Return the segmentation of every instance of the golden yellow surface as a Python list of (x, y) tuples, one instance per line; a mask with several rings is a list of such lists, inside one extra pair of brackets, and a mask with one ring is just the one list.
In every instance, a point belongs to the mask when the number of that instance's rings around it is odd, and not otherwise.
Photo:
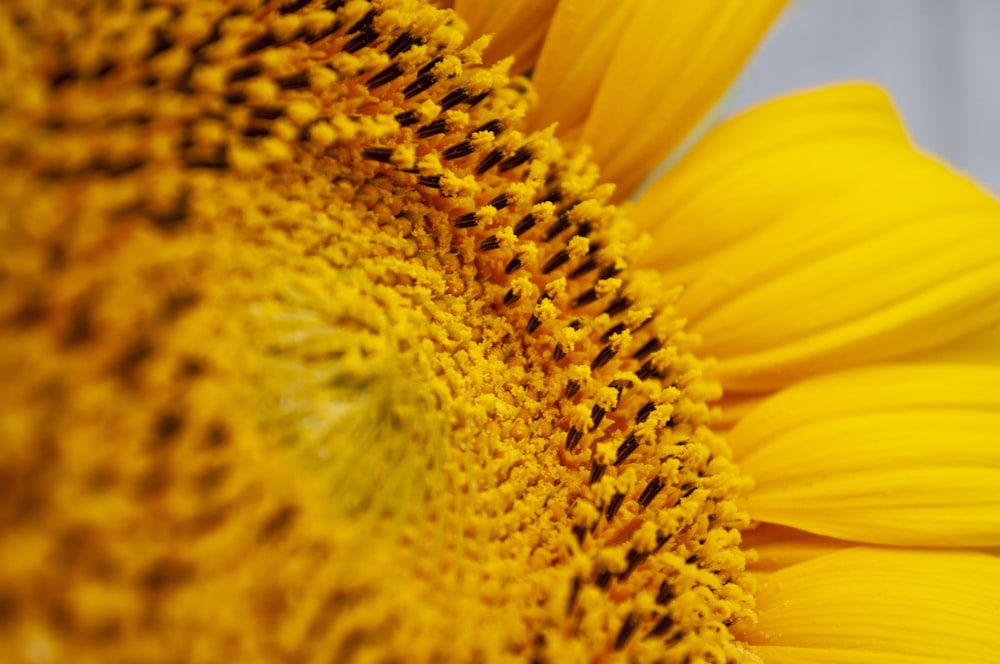
[(20, 2), (0, 6), (0, 372), (0, 650), (14, 662), (729, 661), (745, 656), (728, 627), (752, 612), (739, 531), (748, 521), (734, 501), (746, 485), (708, 425), (707, 401), (720, 396), (673, 308), (677, 290), (632, 265), (635, 232), (585, 153), (565, 149), (547, 133), (518, 130), (533, 95), (526, 80), (508, 77), (509, 61), (480, 66), (485, 41), (466, 40), (455, 13), (410, 0), (299, 2)]

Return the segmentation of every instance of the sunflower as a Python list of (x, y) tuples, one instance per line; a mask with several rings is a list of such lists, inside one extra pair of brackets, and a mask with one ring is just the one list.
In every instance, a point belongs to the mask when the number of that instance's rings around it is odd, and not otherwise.
[(782, 2), (426, 2), (419, 0), (13, 1), (0, 6), (0, 228), (4, 249), (0, 272), (0, 644), (10, 661), (573, 662), (989, 662), (1000, 648), (1000, 447), (1000, 207), (988, 193), (912, 146), (883, 92), (862, 83), (835, 86), (770, 101), (711, 129), (660, 178), (646, 178), (702, 121), (781, 8)]

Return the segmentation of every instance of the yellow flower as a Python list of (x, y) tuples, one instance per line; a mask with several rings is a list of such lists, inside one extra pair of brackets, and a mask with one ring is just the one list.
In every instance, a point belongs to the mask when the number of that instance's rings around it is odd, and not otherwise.
[(632, 203), (625, 202), (716, 102), (783, 2), (424, 2), (420, 0), (314, 0), (112, 3), (17, 0), (0, 5), (0, 376), (0, 649), (11, 662), (216, 661), (370, 662), (506, 661), (989, 663), (1000, 645), (1000, 559), (1000, 396), (1000, 208), (990, 195), (912, 147), (883, 93), (866, 85), (837, 86), (772, 101), (716, 127)]

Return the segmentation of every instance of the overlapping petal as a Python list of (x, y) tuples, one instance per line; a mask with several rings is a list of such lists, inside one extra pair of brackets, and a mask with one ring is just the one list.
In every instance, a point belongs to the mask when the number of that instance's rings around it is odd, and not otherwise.
[(605, 179), (617, 183), (619, 199), (628, 195), (660, 161), (672, 152), (720, 98), (787, 0), (763, 0), (751, 3), (728, 0), (707, 0), (703, 2), (662, 2), (658, 0), (635, 0), (621, 3), (562, 0), (555, 15), (535, 75), (544, 106), (535, 124), (559, 121), (565, 134), (579, 130), (582, 141), (593, 148)]
[(749, 566), (758, 578), (762, 576), (823, 555), (853, 547), (857, 544), (824, 536), (816, 535), (792, 528), (770, 524), (758, 524), (755, 528), (743, 533), (743, 545), (746, 549), (754, 551), (755, 556), (751, 561)]
[(469, 25), (471, 35), (492, 34), (493, 38), (484, 55), (490, 61), (510, 56), (514, 56), (514, 71), (523, 72), (532, 68), (544, 41), (547, 29), (558, 0), (506, 0), (502, 2), (481, 0), (454, 0), (453, 7)]
[(714, 127), (674, 166), (642, 195), (634, 207), (637, 221), (658, 240), (644, 258), (646, 264), (665, 271), (678, 283), (690, 283), (698, 273), (700, 265), (719, 251), (768, 226), (802, 204), (836, 194), (873, 173), (882, 172), (895, 161), (910, 155), (912, 148), (904, 128), (885, 93), (874, 85), (860, 83), (835, 85), (771, 100)]
[(755, 487), (747, 500), (751, 518), (854, 541), (895, 545), (976, 547), (1000, 545), (1000, 374), (992, 366), (913, 364), (846, 371), (808, 381), (777, 394), (744, 418), (732, 431), (730, 439), (742, 469), (755, 478)]
[(993, 662), (1000, 647), (1000, 599), (1000, 559), (986, 554), (955, 552), (901, 551), (857, 548), (819, 557), (774, 573), (763, 581), (756, 597), (760, 623), (744, 636), (767, 664), (843, 664), (847, 663), (932, 664), (947, 662), (982, 664)]
[[(637, 0), (624, 0), (616, 2), (577, 0), (561, 0), (554, 15), (532, 79), (534, 85), (544, 103), (530, 116), (529, 120), (535, 128), (542, 128), (555, 122), (559, 122), (559, 133), (564, 136), (579, 131), (586, 120), (598, 90), (609, 65), (609, 61), (637, 4)], [(660, 3), (665, 8), (669, 3)]]
[(959, 340), (1000, 319), (1000, 204), (974, 184), (913, 149), (884, 94), (868, 85), (845, 85), (792, 96), (765, 104), (718, 127), (639, 201), (636, 214), (655, 239), (646, 263), (667, 268), (672, 279), (689, 285), (679, 305), (705, 339), (705, 351), (720, 358), (722, 380), (728, 392), (766, 392), (823, 371), (918, 353)]

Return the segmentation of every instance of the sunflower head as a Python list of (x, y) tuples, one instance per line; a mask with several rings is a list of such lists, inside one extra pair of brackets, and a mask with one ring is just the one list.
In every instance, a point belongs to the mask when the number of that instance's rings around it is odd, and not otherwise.
[[(838, 271), (817, 257), (870, 231), (864, 214), (818, 235), (791, 213), (757, 235), (749, 227), (771, 208), (813, 215), (812, 196), (831, 219), (886, 188), (931, 182), (943, 201), (964, 200), (970, 229), (992, 229), (994, 201), (905, 146), (896, 119), (877, 127), (869, 188), (836, 198), (852, 179), (788, 177), (789, 188), (747, 186), (759, 157), (774, 169), (811, 155), (812, 95), (796, 109), (803, 122), (775, 125), (768, 107), (719, 128), (633, 208), (619, 203), (720, 92), (717, 75), (678, 89), (682, 105), (644, 91), (618, 122), (615, 99), (636, 87), (623, 69), (652, 77), (656, 58), (635, 55), (635, 43), (692, 65), (742, 60), (752, 40), (728, 40), (703, 5), (609, 3), (607, 15), (571, 2), (514, 3), (504, 17), (490, 12), (500, 5), (396, 0), (234, 0), (101, 3), (13, 0), (0, 7), (0, 238), (0, 330), (0, 433), (0, 648), (17, 662), (94, 661), (523, 661), (734, 662), (797, 656), (819, 642), (819, 660), (872, 654), (868, 613), (842, 608), (881, 601), (922, 616), (927, 576), (949, 569), (950, 553), (855, 550), (792, 565), (853, 540), (894, 546), (928, 546), (928, 531), (947, 531), (947, 546), (979, 546), (995, 534), (978, 502), (969, 526), (918, 518), (889, 528), (865, 451), (893, 460), (898, 495), (906, 497), (935, 421), (966, 422), (944, 407), (903, 427), (897, 414), (930, 404), (926, 383), (963, 384), (955, 410), (996, 408), (991, 373), (945, 367), (839, 375), (768, 395), (818, 371), (901, 356), (958, 339), (995, 315), (988, 307), (928, 336), (904, 341), (930, 305), (880, 309), (866, 325), (808, 298), (785, 298), (783, 327), (755, 303), (784, 298), (784, 276), (814, 261), (810, 284)], [(731, 3), (718, 21), (766, 26), (782, 3)], [(649, 39), (687, 20), (706, 44), (698, 50)], [(764, 561), (741, 549), (748, 505), (756, 518), (817, 533), (763, 526), (751, 535)], [(946, 469), (986, 458), (982, 436), (967, 435)], [(738, 470), (718, 431), (738, 420), (731, 439), (758, 486)], [(982, 267), (962, 290), (982, 298), (996, 270)], [(853, 520), (812, 495), (850, 493)], [(671, 118), (662, 133), (628, 119), (643, 112)], [(886, 452), (881, 431), (890, 425), (912, 445)], [(595, 58), (625, 26), (630, 36), (605, 64)], [(837, 620), (848, 625), (844, 649), (821, 631)], [(980, 577), (995, 569), (992, 558), (960, 557)], [(736, 414), (719, 424), (720, 376)], [(968, 578), (951, 576), (956, 596), (975, 596)], [(992, 473), (960, 474), (988, 494)], [(467, 24), (492, 26), (496, 39), (470, 37)], [(699, 357), (700, 330), (722, 364)], [(954, 641), (949, 617), (938, 630), (945, 653)], [(864, 251), (879, 253), (897, 237), (888, 231)], [(998, 243), (975, 241), (978, 267)], [(815, 445), (843, 431), (854, 444)], [(567, 49), (591, 34), (596, 48)], [(596, 162), (624, 187), (602, 181)]]
[(521, 126), (534, 98), (529, 81), (508, 75), (510, 60), (482, 66), (483, 40), (467, 42), (454, 12), (402, 0), (382, 2), (235, 2), (111, 7), (16, 3), (3, 10), (4, 40), (21, 93), (7, 100), (2, 141), (13, 159), (1, 184), (5, 236), (22, 250), (5, 258), (3, 371), (21, 378), (3, 390), (17, 417), (5, 421), (4, 462), (19, 480), (5, 498), (8, 534), (2, 571), (11, 609), (2, 630), (11, 653), (122, 658), (152, 653), (196, 661), (218, 657), (367, 658), (414, 661), (529, 658), (554, 661), (620, 651), (632, 659), (735, 659), (739, 650), (727, 629), (751, 610), (738, 529), (748, 521), (735, 502), (744, 484), (709, 424), (707, 401), (719, 394), (673, 306), (678, 292), (633, 266), (637, 235), (584, 150)]

